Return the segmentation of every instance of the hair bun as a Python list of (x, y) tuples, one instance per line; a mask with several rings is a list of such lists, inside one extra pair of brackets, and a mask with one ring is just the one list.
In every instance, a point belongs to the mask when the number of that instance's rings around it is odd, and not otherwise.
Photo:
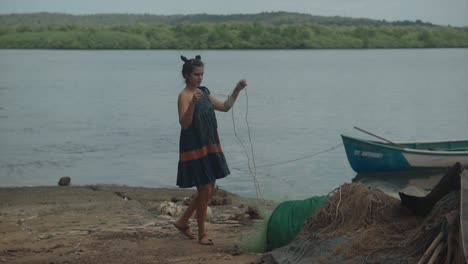
[(197, 60), (201, 60), (201, 56), (200, 55), (196, 55), (195, 59)]
[(182, 61), (186, 62), (185, 63), (189, 62), (189, 61), (185, 56), (181, 55), (180, 57)]

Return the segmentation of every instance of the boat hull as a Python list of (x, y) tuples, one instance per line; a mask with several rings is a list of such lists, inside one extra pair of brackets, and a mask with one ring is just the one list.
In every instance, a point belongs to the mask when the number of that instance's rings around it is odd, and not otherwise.
[(434, 170), (443, 170), (457, 162), (459, 162), (465, 166), (468, 164), (468, 151), (438, 151), (420, 150), (398, 147), (399, 146), (372, 141), (358, 139), (342, 135), (342, 137), (349, 163), (353, 169), (358, 173), (384, 172)]

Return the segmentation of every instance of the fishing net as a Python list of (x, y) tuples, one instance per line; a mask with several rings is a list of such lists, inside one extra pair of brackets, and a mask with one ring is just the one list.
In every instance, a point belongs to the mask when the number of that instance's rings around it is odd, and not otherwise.
[(241, 249), (248, 252), (257, 253), (263, 253), (267, 251), (267, 244), (268, 216), (264, 216), (266, 217), (259, 224), (258, 222), (253, 230), (253, 231), (246, 235), (246, 237), (242, 238), (241, 241)]
[[(433, 257), (438, 261), (433, 263), (444, 263), (447, 258), (451, 261), (460, 257), (460, 249), (456, 247), (456, 239), (460, 240), (459, 223), (459, 217), (452, 217), (453, 221), (448, 221), (448, 215), (457, 214), (460, 204), (460, 191), (454, 191), (450, 192), (437, 202), (430, 213), (424, 217), (416, 216), (401, 206), (399, 200), (387, 195), (381, 190), (359, 183), (343, 184), (332, 192), (329, 200), (312, 216), (308, 220), (302, 230), (292, 242), (285, 246), (271, 252), (262, 258), (262, 263), (417, 263), (433, 244), (438, 236), (443, 237), (437, 245), (439, 251), (431, 251), (427, 260)], [(464, 263), (462, 262), (447, 262), (451, 263)], [(453, 246), (449, 249), (449, 243)]]

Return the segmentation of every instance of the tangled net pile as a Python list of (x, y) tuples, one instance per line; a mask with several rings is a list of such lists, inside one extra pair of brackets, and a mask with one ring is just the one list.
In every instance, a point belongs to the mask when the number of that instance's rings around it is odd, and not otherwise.
[[(450, 264), (453, 259), (463, 259), (463, 250), (456, 241), (460, 239), (458, 211), (460, 207), (460, 191), (452, 191), (436, 203), (430, 214), (423, 218), (414, 215), (400, 205), (400, 201), (375, 188), (370, 187), (360, 183), (353, 183), (344, 185), (332, 191), (330, 200), (306, 222), (305, 226), (296, 239), (301, 246), (295, 249), (294, 259), (300, 259), (302, 253), (306, 252), (308, 248), (316, 246), (321, 242), (335, 238), (339, 238), (334, 251), (320, 258), (321, 262), (326, 263), (330, 261), (329, 257), (340, 255), (352, 262), (357, 261), (365, 263), (386, 263), (415, 262), (419, 260), (438, 261), (434, 263), (444, 263), (447, 258)], [(440, 248), (437, 252), (430, 248), (437, 241), (436, 245)]]

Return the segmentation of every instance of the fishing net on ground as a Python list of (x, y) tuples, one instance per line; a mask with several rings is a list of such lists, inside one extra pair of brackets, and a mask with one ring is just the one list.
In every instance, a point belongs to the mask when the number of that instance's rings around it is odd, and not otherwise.
[(460, 191), (454, 191), (450, 192), (437, 202), (430, 213), (425, 217), (416, 216), (401, 206), (399, 200), (387, 195), (381, 190), (358, 183), (353, 183), (344, 185), (332, 191), (329, 201), (309, 219), (300, 233), (290, 244), (270, 252), (261, 259), (259, 263), (416, 263), (426, 255), (424, 264), (431, 260), (435, 263), (444, 263), (448, 258), (449, 263), (464, 263), (464, 257), (460, 246), (459, 217), (456, 217), (460, 206)]

